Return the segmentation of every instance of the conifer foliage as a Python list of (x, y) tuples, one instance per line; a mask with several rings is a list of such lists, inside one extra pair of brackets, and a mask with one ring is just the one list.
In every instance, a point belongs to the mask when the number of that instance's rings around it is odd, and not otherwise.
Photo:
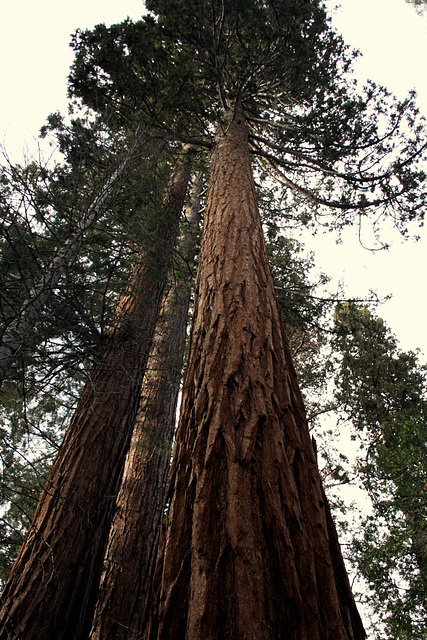
[(427, 370), (420, 364), (417, 353), (401, 351), (394, 336), (383, 321), (365, 307), (350, 302), (338, 307), (335, 316), (335, 348), (341, 355), (335, 394), (345, 415), (363, 444), (362, 454), (357, 465), (358, 476), (372, 503), (372, 514), (365, 517), (361, 530), (355, 533), (351, 555), (352, 561), (366, 580), (370, 588), (368, 595), (370, 605), (379, 615), (387, 638), (403, 640), (425, 637), (427, 582), (427, 498), (425, 481), (427, 470), (426, 443), (427, 432), (426, 411)]

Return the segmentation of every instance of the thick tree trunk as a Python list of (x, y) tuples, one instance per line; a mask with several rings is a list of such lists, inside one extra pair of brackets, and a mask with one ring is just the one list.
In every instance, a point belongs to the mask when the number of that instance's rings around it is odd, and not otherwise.
[(149, 640), (279, 640), (361, 640), (365, 635), (352, 596), (336, 534), (325, 499), (298, 386), (275, 299), (252, 177), (245, 124), (238, 115), (224, 132), (218, 135), (212, 158), (210, 184), (204, 224), (188, 364), (184, 380), (182, 405), (168, 496), (171, 502), (168, 514), (165, 543), (156, 568), (155, 593), (148, 633)]
[[(171, 454), (172, 442), (176, 424), (176, 412), (184, 354), (191, 287), (188, 269), (185, 274), (172, 277), (159, 320), (141, 395), (141, 403), (127, 458), (105, 557), (99, 595), (90, 636), (91, 640), (136, 640), (143, 638), (148, 600), (156, 557), (160, 527), (164, 513), (164, 501)], [(195, 250), (197, 230), (192, 224), (184, 232), (179, 244), (179, 252), (193, 263)], [(195, 213), (193, 201), (193, 212), (198, 215), (197, 196)]]
[(76, 640), (88, 638), (111, 520), (140, 397), (141, 386), (160, 306), (165, 281), (189, 178), (189, 163), (186, 159), (176, 172), (159, 218), (158, 232), (150, 248), (135, 267), (127, 289), (118, 306), (115, 321), (110, 331), (98, 365), (94, 369), (82, 393), (75, 413), (38, 505), (30, 531), (13, 568), (3, 596), (0, 617), (0, 640), (15, 638), (22, 640)]

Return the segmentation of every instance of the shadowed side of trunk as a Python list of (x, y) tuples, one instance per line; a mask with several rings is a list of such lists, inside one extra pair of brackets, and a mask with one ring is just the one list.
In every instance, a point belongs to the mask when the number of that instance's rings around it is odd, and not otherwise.
[(0, 639), (21, 638), (27, 640), (78, 640), (88, 635), (95, 605), (100, 574), (114, 506), (139, 402), (141, 386), (155, 327), (188, 183), (191, 154), (186, 154), (184, 160), (176, 169), (159, 215), (157, 231), (151, 245), (136, 264), (128, 286), (118, 306), (114, 323), (109, 332), (99, 362), (92, 371), (80, 398), (74, 415), (37, 507), (33, 522), (13, 568), (3, 595), (0, 617)]
[[(164, 511), (164, 501), (171, 454), (172, 441), (176, 424), (176, 412), (184, 355), (191, 285), (188, 268), (185, 275), (175, 272), (170, 280), (158, 324), (142, 389), (140, 407), (128, 454), (105, 557), (99, 595), (90, 638), (94, 640), (136, 640), (143, 637), (148, 600), (157, 551), (159, 533)], [(192, 203), (193, 216), (189, 215), (191, 225), (184, 222), (184, 231), (178, 245), (178, 250), (191, 264), (194, 260), (197, 234), (198, 199), (197, 194)]]
[(350, 640), (362, 640), (365, 636), (352, 596), (334, 528), (324, 496), (301, 397), (274, 294), (253, 183), (245, 123), (239, 114), (218, 136), (212, 157), (210, 182), (199, 263), (189, 357), (184, 382), (182, 406), (168, 493), (170, 502), (165, 535), (156, 570), (155, 587), (148, 634), (149, 640), (218, 640)]

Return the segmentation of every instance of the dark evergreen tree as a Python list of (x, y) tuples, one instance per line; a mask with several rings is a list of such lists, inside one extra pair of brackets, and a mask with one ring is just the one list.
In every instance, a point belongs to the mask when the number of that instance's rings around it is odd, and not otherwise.
[[(71, 228), (62, 244), (57, 247), (48, 263), (41, 270), (38, 278), (28, 292), (21, 307), (8, 322), (2, 333), (0, 347), (0, 383), (4, 381), (9, 368), (14, 362), (18, 353), (31, 336), (36, 326), (41, 324), (44, 310), (66, 269), (77, 258), (86, 234), (105, 212), (115, 194), (117, 184), (121, 184), (129, 170), (129, 165), (134, 161), (136, 153), (142, 142), (138, 136), (136, 143), (127, 151), (125, 156), (117, 166), (113, 165), (109, 167), (107, 177), (103, 180), (87, 205), (75, 222), (75, 229)], [(36, 215), (33, 214), (33, 222), (29, 226), (29, 230), (36, 225)], [(36, 192), (36, 199), (40, 201), (41, 194)], [(42, 208), (37, 206), (37, 214), (41, 214)], [(26, 197), (30, 199), (31, 192), (26, 191)], [(51, 203), (44, 202), (44, 210)], [(84, 185), (86, 189), (89, 185), (85, 179)], [(74, 175), (74, 180), (78, 177)]]
[[(154, 147), (147, 142), (128, 166), (128, 170), (106, 195), (103, 208), (95, 223), (82, 235), (77, 254), (62, 274), (55, 289), (47, 287), (45, 304), (39, 308), (38, 317), (4, 380), (0, 397), (2, 436), (0, 447), (1, 467), (1, 580), (6, 578), (32, 517), (51, 464), (58, 450), (86, 377), (92, 366), (114, 316), (114, 311), (136, 257), (147, 243), (160, 205), (165, 173), (156, 160), (162, 147), (158, 140)], [(118, 161), (129, 141), (111, 131), (107, 138), (105, 126), (77, 118), (67, 127), (58, 115), (49, 117), (48, 130), (63, 154), (63, 161), (52, 167), (45, 167), (34, 162), (25, 167), (6, 164), (2, 171), (2, 228), (0, 254), (2, 293), (0, 301), (1, 330), (8, 331), (37, 284), (43, 283), (53, 256), (63, 247), (102, 185), (103, 177)]]
[(427, 501), (426, 486), (427, 468), (426, 445), (427, 430), (426, 415), (427, 366), (421, 366), (417, 354), (400, 350), (396, 339), (382, 320), (363, 306), (348, 303), (339, 306), (335, 316), (335, 333), (334, 344), (341, 360), (336, 380), (336, 396), (344, 414), (351, 422), (363, 446), (357, 469), (360, 482), (371, 498), (373, 513), (365, 518), (360, 531), (356, 532), (350, 557), (366, 580), (370, 588), (368, 600), (380, 617), (377, 634), (392, 639), (426, 638), (427, 554)]

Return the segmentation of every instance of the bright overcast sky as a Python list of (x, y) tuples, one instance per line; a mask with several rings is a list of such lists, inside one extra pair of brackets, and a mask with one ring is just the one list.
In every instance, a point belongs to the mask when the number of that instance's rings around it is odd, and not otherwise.
[[(74, 0), (65, 4), (54, 0), (4, 0), (0, 9), (0, 85), (2, 92), (0, 103), (0, 139), (15, 161), (19, 158), (26, 143), (33, 151), (38, 130), (50, 112), (66, 110), (66, 76), (72, 60), (72, 53), (68, 46), (71, 34), (78, 28), (89, 28), (100, 22), (108, 24), (121, 21), (127, 16), (136, 19), (142, 14), (143, 6), (141, 0)], [(317, 236), (309, 245), (315, 250), (318, 264), (323, 271), (346, 283), (348, 296), (363, 295), (372, 287), (381, 295), (393, 293), (393, 299), (382, 306), (379, 311), (400, 339), (402, 348), (413, 349), (420, 347), (427, 357), (427, 333), (425, 327), (425, 285), (427, 261), (427, 232), (418, 244), (411, 242), (401, 243), (397, 235), (392, 238), (394, 244), (388, 253), (373, 254), (359, 247), (354, 231), (348, 231), (343, 245), (335, 245), (335, 238)], [(362, 78), (369, 77), (403, 97), (408, 90), (417, 88), (420, 108), (427, 116), (427, 76), (425, 69), (427, 58), (427, 17), (421, 17), (403, 0), (342, 0), (335, 14), (334, 23), (347, 42), (361, 50), (365, 57), (357, 63), (357, 73)], [(339, 1), (327, 0), (331, 7)]]

